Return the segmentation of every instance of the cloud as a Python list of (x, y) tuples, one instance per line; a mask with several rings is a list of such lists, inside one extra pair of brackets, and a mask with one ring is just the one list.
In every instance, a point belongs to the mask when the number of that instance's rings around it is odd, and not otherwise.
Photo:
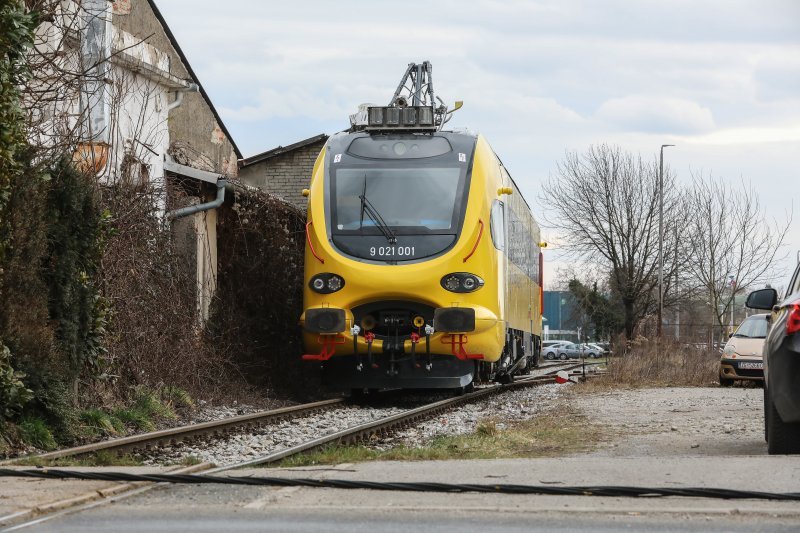
[(768, 128), (736, 128), (722, 129), (703, 135), (688, 137), (686, 141), (699, 144), (722, 145), (740, 144), (800, 142), (800, 124), (796, 124), (792, 126)]
[(700, 133), (713, 130), (715, 126), (713, 115), (710, 109), (702, 106), (693, 101), (676, 98), (663, 98), (640, 95), (632, 95), (619, 98), (613, 98), (604, 102), (596, 112), (595, 117), (600, 120), (615, 128), (647, 133), (666, 133), (675, 134)]

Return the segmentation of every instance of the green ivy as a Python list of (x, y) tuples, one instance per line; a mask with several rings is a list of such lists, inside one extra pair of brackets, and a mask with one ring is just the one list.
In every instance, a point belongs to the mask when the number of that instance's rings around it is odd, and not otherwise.
[[(33, 43), (34, 31), (38, 23), (38, 18), (36, 13), (26, 11), (23, 3), (17, 0), (0, 0), (0, 214), (2, 215), (9, 197), (11, 176), (19, 170), (19, 156), (21, 151), (25, 149), (27, 141), (25, 131), (25, 114), (22, 108), (19, 87), (29, 75), (25, 60), (25, 52)], [(0, 258), (2, 258), (5, 244), (0, 237)], [(0, 222), (5, 220), (0, 215)]]
[[(9, 216), (7, 211), (13, 179), (21, 173), (20, 155), (27, 149), (25, 126), (25, 114), (22, 108), (19, 88), (29, 75), (25, 60), (26, 51), (33, 43), (34, 31), (38, 23), (37, 13), (26, 11), (24, 3), (18, 0), (0, 0), (0, 300), (4, 299), (2, 278), (4, 261), (10, 238)], [(7, 419), (18, 415), (31, 398), (33, 392), (24, 385), (25, 374), (12, 368), (12, 354), (6, 345), (0, 341), (0, 425)]]
[(8, 419), (19, 414), (22, 410), (27, 402), (31, 399), (33, 392), (24, 385), (23, 380), (25, 374), (13, 369), (10, 362), (11, 354), (9, 349), (4, 344), (0, 343), (0, 425), (4, 419)]
[(76, 380), (87, 364), (99, 372), (104, 351), (102, 343), (107, 321), (107, 306), (93, 284), (101, 255), (100, 240), (102, 217), (96, 196), (96, 187), (93, 176), (78, 172), (65, 157), (50, 171), (51, 179), (47, 200), (48, 212), (47, 236), (48, 248), (47, 255), (43, 258), (42, 267), (45, 282), (49, 289), (49, 315), (56, 325), (55, 333), (59, 349), (66, 361), (66, 377), (71, 381)]

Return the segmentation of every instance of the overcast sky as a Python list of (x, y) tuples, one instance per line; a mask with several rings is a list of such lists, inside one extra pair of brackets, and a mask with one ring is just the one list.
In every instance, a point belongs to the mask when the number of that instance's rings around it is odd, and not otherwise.
[[(387, 104), (409, 62), (432, 61), (436, 94), (448, 101), (462, 100), (466, 103), (449, 124), (485, 134), (535, 209), (540, 185), (551, 175), (567, 150), (583, 151), (591, 144), (610, 143), (655, 159), (661, 144), (678, 145), (665, 151), (665, 159), (681, 181), (688, 181), (692, 172), (703, 171), (736, 183), (742, 179), (759, 189), (762, 201), (782, 218), (795, 209), (783, 271), (793, 267), (800, 240), (800, 3), (794, 0), (461, 1), (388, 2), (156, 0), (159, 7), (245, 157), (322, 133), (333, 133), (349, 127), (348, 116), (363, 102)], [(547, 252), (552, 265), (558, 261), (557, 245)], [(544, 235), (557, 242), (554, 229)]]

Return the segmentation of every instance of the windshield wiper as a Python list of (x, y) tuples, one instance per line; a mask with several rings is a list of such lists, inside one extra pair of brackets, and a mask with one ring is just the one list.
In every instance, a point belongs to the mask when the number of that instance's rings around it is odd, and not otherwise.
[(397, 240), (395, 235), (383, 218), (367, 198), (365, 193), (359, 196), (361, 200), (361, 225), (363, 228), (363, 222), (364, 212), (368, 215), (386, 238), (390, 244), (395, 244)]
[(366, 186), (367, 177), (365, 172), (364, 177), (364, 184), (362, 193), (359, 197), (361, 201), (360, 226), (359, 230), (363, 230), (363, 223), (365, 211), (380, 230), (387, 239), (390, 244), (396, 244), (396, 237), (388, 225), (380, 214), (366, 197)]

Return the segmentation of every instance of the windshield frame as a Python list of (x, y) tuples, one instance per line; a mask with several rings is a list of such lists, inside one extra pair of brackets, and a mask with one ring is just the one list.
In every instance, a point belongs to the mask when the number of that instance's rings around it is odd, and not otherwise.
[[(383, 235), (381, 229), (376, 225), (363, 225), (359, 228), (351, 229), (338, 229), (337, 184), (337, 171), (354, 171), (358, 173), (362, 170), (366, 173), (373, 169), (402, 170), (440, 168), (457, 169), (457, 166), (438, 161), (429, 161), (436, 158), (421, 160), (372, 160), (367, 163), (352, 164), (339, 166), (330, 172), (330, 194), (329, 198), (331, 231), (332, 235)], [(455, 235), (459, 233), (462, 225), (466, 202), (465, 192), (467, 188), (467, 173), (465, 168), (459, 168), (458, 180), (449, 228), (433, 229), (423, 226), (399, 226), (387, 223), (387, 228), (396, 235)], [(368, 198), (372, 203), (376, 200), (371, 194)], [(382, 216), (387, 215), (381, 211)]]

